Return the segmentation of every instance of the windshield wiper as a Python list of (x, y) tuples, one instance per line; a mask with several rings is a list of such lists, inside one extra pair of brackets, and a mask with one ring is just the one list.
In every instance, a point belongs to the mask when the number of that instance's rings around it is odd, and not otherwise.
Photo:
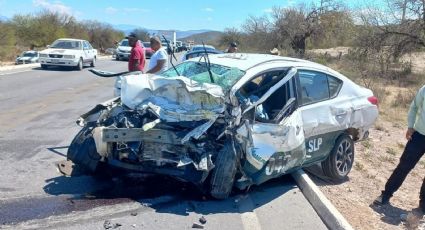
[(215, 83), (212, 75), (211, 68), (210, 60), (208, 54), (207, 50), (206, 50), (204, 42), (202, 42), (202, 43), (204, 49), (205, 55), (205, 59), (207, 63), (207, 67), (210, 78), (211, 83)]
[(170, 58), (170, 62), (173, 68), (177, 74), (177, 76), (180, 76), (180, 74), (173, 63), (173, 59), (172, 61), (173, 57), (177, 62), (177, 59), (174, 54), (174, 49), (171, 49), (169, 42), (165, 37), (163, 34), (162, 36), (166, 42), (167, 44), (167, 50), (168, 48), (171, 52)]

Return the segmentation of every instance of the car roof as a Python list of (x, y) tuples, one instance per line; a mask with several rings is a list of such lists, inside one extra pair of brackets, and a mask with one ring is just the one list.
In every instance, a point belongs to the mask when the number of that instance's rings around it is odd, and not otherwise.
[(279, 56), (267, 54), (260, 54), (238, 53), (226, 53), (224, 54), (211, 55), (209, 58), (211, 63), (217, 64), (230, 67), (234, 67), (245, 71), (249, 69), (262, 64), (271, 63), (279, 63), (283, 67), (287, 66), (308, 67), (312, 67), (320, 70), (329, 71), (329, 68), (320, 64), (305, 60), (301, 59), (286, 57)]
[(68, 38), (61, 38), (56, 40), (64, 40), (77, 41), (87, 41), (85, 40), (80, 39)]

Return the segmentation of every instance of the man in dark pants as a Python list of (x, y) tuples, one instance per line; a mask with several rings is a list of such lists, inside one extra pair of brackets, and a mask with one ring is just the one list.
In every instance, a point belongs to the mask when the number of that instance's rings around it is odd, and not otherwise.
[[(425, 90), (425, 86), (423, 86), (416, 95), (410, 106), (408, 117), (408, 129), (406, 133), (406, 138), (408, 141), (401, 157), (398, 165), (388, 180), (385, 186), (385, 190), (382, 193), (374, 202), (374, 204), (387, 204), (389, 200), (401, 185), (409, 173), (415, 166), (425, 152)], [(425, 177), (420, 192), (420, 197), (419, 208), (425, 213)]]

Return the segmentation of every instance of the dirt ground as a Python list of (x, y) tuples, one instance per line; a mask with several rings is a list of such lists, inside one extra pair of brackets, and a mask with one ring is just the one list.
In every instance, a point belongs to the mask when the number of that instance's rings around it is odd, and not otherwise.
[[(322, 178), (312, 177), (322, 191), (355, 229), (425, 229), (425, 221), (421, 220), (422, 217), (417, 209), (419, 200), (419, 191), (425, 175), (425, 159), (422, 159), (411, 172), (401, 187), (394, 195), (389, 204), (380, 207), (371, 205), (374, 199), (379, 195), (387, 180), (398, 163), (400, 157), (406, 143), (405, 137), (407, 113), (407, 105), (403, 106), (391, 106), (402, 88), (386, 87), (388, 89), (387, 104), (380, 106), (380, 116), (375, 124), (374, 128), (370, 131), (370, 139), (355, 144), (355, 163), (347, 181), (340, 184), (335, 184)], [(402, 220), (405, 215), (409, 214), (413, 210), (414, 215), (410, 214), (406, 220)]]

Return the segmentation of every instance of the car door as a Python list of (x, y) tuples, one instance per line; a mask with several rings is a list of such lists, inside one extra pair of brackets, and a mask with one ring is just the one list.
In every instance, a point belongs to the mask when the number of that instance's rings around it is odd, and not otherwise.
[(336, 139), (343, 131), (344, 129), (338, 121), (341, 117), (341, 116), (336, 109), (342, 102), (337, 100), (337, 96), (342, 84), (341, 80), (326, 73), (319, 71), (307, 69), (298, 69), (297, 78), (299, 86), (300, 109), (302, 116), (305, 134), (306, 143), (306, 160), (303, 164), (308, 164), (317, 162), (326, 158), (333, 147)]
[(83, 45), (84, 59), (85, 62), (90, 62), (92, 61), (94, 56), (92, 55), (94, 55), (90, 45), (89, 45), (87, 41), (83, 41)]
[[(304, 134), (301, 114), (297, 106), (297, 95), (295, 74), (297, 69), (293, 68), (289, 70), (266, 72), (256, 84), (256, 78), (242, 87), (240, 96), (247, 98), (251, 104), (244, 111), (245, 116), (248, 114), (253, 117), (252, 121), (243, 128), (248, 129), (250, 134), (251, 144), (246, 150), (246, 157), (247, 161), (244, 165), (244, 170), (250, 177), (254, 183), (259, 184), (269, 179), (282, 175), (299, 166), (303, 163), (305, 156)], [(262, 88), (269, 89), (263, 93)], [(275, 75), (281, 75), (281, 77)]]

